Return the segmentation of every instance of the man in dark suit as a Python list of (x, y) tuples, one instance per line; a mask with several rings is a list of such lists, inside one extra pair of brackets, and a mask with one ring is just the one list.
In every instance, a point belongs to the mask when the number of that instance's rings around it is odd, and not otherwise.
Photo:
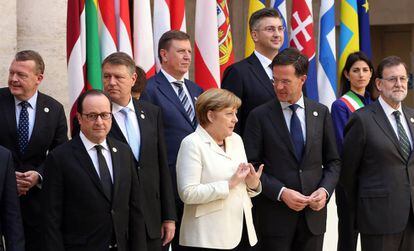
[(340, 184), (344, 187), (352, 222), (361, 234), (362, 250), (378, 250), (397, 251), (414, 250), (414, 221), (413, 212), (414, 160), (412, 156), (414, 127), (414, 110), (400, 104), (407, 96), (408, 68), (398, 57), (391, 56), (382, 60), (378, 66), (376, 86), (380, 93), (379, 99), (372, 104), (354, 113), (351, 117), (345, 129), (345, 135), (343, 153), (343, 169), (341, 173)]
[(302, 87), (306, 80), (309, 60), (296, 49), (288, 48), (277, 55), (272, 63), (274, 79), (274, 88), (278, 99), (274, 99), (258, 107), (251, 112), (246, 123), (245, 138), (245, 147), (249, 162), (265, 165), (261, 179), (263, 192), (255, 202), (259, 245), (260, 250), (322, 250), (324, 233), (326, 229), (326, 217), (327, 213), (326, 204), (329, 197), (333, 192), (339, 177), (340, 165), (332, 123), (328, 108), (303, 96)]
[[(20, 210), (19, 200), (17, 195), (16, 182), (11, 152), (0, 146), (0, 220), (0, 236), (4, 237), (6, 251), (24, 251), (25, 249), (24, 233)], [(4, 249), (3, 241), (1, 239), (0, 244), (0, 250), (3, 251)]]
[[(181, 221), (183, 205), (179, 198), (177, 189), (175, 165), (178, 152), (182, 139), (189, 134), (195, 131), (197, 124), (195, 113), (195, 102), (198, 96), (202, 93), (202, 89), (193, 82), (184, 78), (190, 66), (192, 49), (189, 37), (186, 33), (175, 30), (166, 32), (162, 35), (159, 41), (158, 54), (161, 64), (161, 71), (148, 80), (147, 85), (141, 98), (160, 107), (162, 111), (165, 137), (167, 148), (168, 164), (174, 188), (177, 210), (178, 221), (176, 225), (176, 236), (178, 236), (179, 230), (179, 222)], [(178, 238), (174, 238), (172, 244), (174, 250), (179, 250)]]
[(135, 71), (135, 64), (132, 58), (126, 54), (121, 52), (117, 52), (110, 55), (104, 60), (102, 65), (104, 89), (110, 95), (112, 102), (113, 124), (109, 135), (129, 145), (134, 155), (143, 194), (143, 203), (141, 204), (147, 231), (147, 245), (149, 250), (159, 250), (173, 239), (175, 231), (175, 223), (176, 219), (174, 193), (168, 166), (161, 111), (160, 108), (144, 101), (133, 99), (131, 95), (131, 88), (135, 83), (137, 79), (137, 75)]
[(65, 250), (82, 251), (98, 250), (103, 251), (128, 251), (145, 250), (145, 237), (143, 221), (139, 203), (139, 186), (133, 156), (129, 147), (125, 143), (106, 137), (111, 127), (111, 105), (109, 96), (97, 90), (91, 90), (82, 94), (78, 99), (77, 114), (81, 133), (68, 142), (58, 147), (49, 154), (45, 162), (45, 180), (43, 186), (43, 207), (44, 217), (45, 251), (61, 251)]
[(0, 125), (0, 144), (12, 152), (18, 191), (22, 213), (26, 242), (26, 251), (41, 251), (40, 208), (39, 196), (41, 191), (43, 171), (43, 163), (48, 152), (60, 144), (67, 141), (67, 125), (63, 106), (52, 98), (38, 91), (38, 87), (42, 80), (45, 66), (41, 56), (35, 51), (28, 50), (17, 53), (9, 68), (8, 88), (0, 88), (0, 112), (3, 117), (3, 121)]
[(272, 8), (264, 8), (253, 13), (249, 21), (249, 26), (252, 38), (255, 45), (255, 50), (250, 56), (243, 60), (228, 67), (224, 74), (221, 87), (233, 92), (242, 100), (242, 104), (238, 112), (238, 122), (235, 128), (235, 132), (241, 135), (243, 134), (247, 117), (250, 111), (256, 107), (270, 100), (275, 98), (272, 83), (273, 76), (270, 65), (274, 57), (278, 54), (279, 50), (283, 43), (284, 39), (284, 26), (278, 12)]

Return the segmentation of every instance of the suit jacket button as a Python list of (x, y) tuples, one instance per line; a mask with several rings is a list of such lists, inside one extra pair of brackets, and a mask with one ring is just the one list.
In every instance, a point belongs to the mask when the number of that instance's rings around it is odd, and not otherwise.
[(137, 169), (140, 170), (140, 166), (138, 166)]
[(302, 169), (299, 169), (299, 173), (302, 173)]
[(113, 216), (115, 213), (115, 212), (112, 208), (111, 213)]

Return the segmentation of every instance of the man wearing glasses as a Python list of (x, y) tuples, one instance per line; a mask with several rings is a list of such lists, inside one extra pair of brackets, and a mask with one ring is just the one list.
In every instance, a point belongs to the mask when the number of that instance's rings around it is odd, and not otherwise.
[(49, 251), (56, 251), (71, 250), (75, 251), (88, 250), (114, 251), (145, 250), (145, 237), (143, 221), (139, 203), (139, 185), (132, 153), (127, 145), (119, 141), (107, 137), (112, 123), (111, 105), (109, 96), (97, 90), (91, 90), (84, 93), (79, 97), (77, 107), (77, 116), (80, 126), (80, 133), (70, 141), (57, 148), (49, 154), (45, 162), (43, 192), (44, 224), (45, 246), (42, 250)]
[(343, 168), (341, 172), (340, 182), (345, 189), (347, 202), (354, 227), (361, 233), (362, 250), (367, 251), (373, 250), (402, 251), (414, 250), (414, 219), (413, 215), (414, 175), (414, 163), (412, 155), (414, 128), (414, 110), (401, 104), (407, 95), (408, 72), (406, 64), (398, 57), (391, 56), (382, 60), (378, 66), (376, 84), (380, 94), (378, 100), (372, 104), (355, 112), (351, 117), (345, 129), (345, 133), (343, 153)]
[(264, 8), (253, 13), (249, 21), (250, 32), (255, 46), (255, 50), (250, 56), (243, 60), (228, 67), (224, 74), (221, 87), (230, 91), (237, 95), (242, 101), (242, 105), (237, 113), (238, 121), (234, 131), (239, 134), (243, 135), (246, 119), (250, 111), (256, 107), (274, 98), (275, 95), (272, 84), (272, 70), (270, 66), (274, 57), (277, 55), (284, 41), (284, 27), (279, 13), (274, 8)]

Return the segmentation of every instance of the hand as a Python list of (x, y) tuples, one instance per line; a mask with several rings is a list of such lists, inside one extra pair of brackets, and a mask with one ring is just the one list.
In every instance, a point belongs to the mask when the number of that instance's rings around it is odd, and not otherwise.
[(296, 191), (291, 189), (285, 188), (282, 193), (281, 195), (281, 199), (287, 206), (293, 210), (297, 211), (301, 211), (302, 210), (308, 205), (310, 198)]
[(18, 195), (26, 195), (29, 190), (39, 182), (39, 175), (37, 172), (33, 171), (28, 171), (23, 173), (21, 172), (17, 172), (18, 171), (15, 172), (17, 185)]
[(260, 165), (258, 170), (257, 172), (251, 163), (248, 163), (249, 169), (250, 171), (245, 180), (246, 184), (250, 189), (255, 190), (257, 189), (260, 183), (260, 179), (263, 169), (264, 165), (262, 164)]
[(162, 245), (164, 246), (171, 242), (174, 237), (175, 233), (175, 222), (173, 221), (165, 221), (162, 223), (161, 232), (161, 238), (163, 241)]
[(235, 187), (241, 182), (243, 182), (248, 174), (249, 174), (250, 170), (249, 166), (246, 166), (248, 165), (244, 163), (240, 163), (236, 171), (232, 176), (229, 181), (229, 189), (231, 189)]
[(309, 206), (312, 210), (316, 211), (320, 211), (321, 209), (325, 207), (327, 199), (327, 195), (326, 191), (322, 188), (320, 188), (315, 191), (309, 196), (310, 198)]

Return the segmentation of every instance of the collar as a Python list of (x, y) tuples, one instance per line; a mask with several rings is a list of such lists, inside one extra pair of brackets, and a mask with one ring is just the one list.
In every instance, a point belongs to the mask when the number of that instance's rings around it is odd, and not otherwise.
[[(82, 141), (87, 151), (88, 151), (95, 147), (96, 143), (91, 142), (83, 133), (82, 130), (79, 134), (80, 138)], [(109, 148), (106, 139), (104, 141), (99, 144), (100, 145), (104, 148), (104, 149), (109, 151)]]
[[(38, 95), (38, 91), (36, 91), (34, 95), (28, 100), (27, 101), (30, 105), (30, 106), (34, 111), (36, 108), (36, 104)], [(14, 96), (15, 106), (18, 106), (22, 101), (18, 99), (15, 97)]]
[(387, 116), (391, 116), (393, 112), (397, 110), (400, 111), (401, 115), (405, 115), (404, 114), (402, 110), (402, 106), (401, 103), (398, 109), (395, 109), (388, 104), (382, 97), (381, 94), (378, 99), (379, 102), (384, 111)]
[(254, 53), (259, 60), (263, 67), (264, 68), (266, 69), (272, 62), (273, 61), (262, 54), (255, 50), (254, 49)]
[(182, 81), (184, 84), (184, 77), (181, 79), (176, 79), (172, 76), (166, 72), (166, 71), (161, 68), (161, 70), (160, 70), (164, 75), (170, 83), (177, 81)]
[[(299, 105), (299, 107), (303, 109), (305, 108), (303, 94), (302, 94), (300, 98), (295, 104)], [(283, 110), (288, 109), (290, 109), (289, 106), (292, 105), (291, 103), (287, 102), (280, 102), (281, 105)]]
[[(112, 105), (112, 111), (114, 114), (120, 112), (124, 107), (118, 104), (113, 102)], [(134, 112), (135, 112), (135, 109), (132, 98), (131, 96), (129, 102), (125, 107), (130, 108), (128, 109)]]

